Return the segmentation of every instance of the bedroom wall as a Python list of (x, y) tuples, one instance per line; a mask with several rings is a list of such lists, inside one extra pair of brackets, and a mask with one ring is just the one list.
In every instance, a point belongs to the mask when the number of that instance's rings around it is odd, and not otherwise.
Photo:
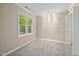
[[(0, 18), (0, 55), (2, 55), (1, 48), (1, 36), (2, 38), (1, 33), (1, 21), (2, 21)], [(0, 11), (1, 9), (1, 4), (0, 6)], [(1, 18), (1, 15), (0, 17)]]
[[(36, 16), (35, 16), (30, 13), (29, 13), (23, 9), (22, 9), (14, 4), (0, 4), (0, 52), (1, 50), (4, 54), (16, 48), (24, 43), (29, 41), (35, 38), (36, 38)], [(31, 15), (29, 16), (33, 17), (33, 34), (19, 38), (17, 34), (18, 30), (17, 32), (18, 28), (17, 25), (17, 21), (18, 17), (17, 19), (17, 14), (18, 10), (20, 13), (20, 11), (24, 13), (26, 13), (26, 15)]]
[(37, 23), (38, 21), (37, 28), (37, 37), (39, 38), (50, 39), (60, 41), (65, 41), (65, 15), (69, 14), (67, 13), (69, 12), (61, 12), (59, 13), (54, 13), (46, 15), (40, 16), (37, 17)]

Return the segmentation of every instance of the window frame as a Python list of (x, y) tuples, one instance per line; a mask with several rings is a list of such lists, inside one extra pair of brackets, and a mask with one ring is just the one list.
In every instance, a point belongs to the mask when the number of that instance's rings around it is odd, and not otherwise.
[[(33, 17), (30, 16), (22, 12), (18, 12), (18, 36), (19, 38), (22, 37), (30, 35), (34, 34), (33, 33), (33, 21)], [(19, 16), (22, 15), (26, 17), (26, 30), (25, 34), (20, 34), (20, 28), (19, 24), (20, 26), (19, 21)], [(32, 20), (32, 25), (30, 26), (32, 26), (31, 30), (32, 32), (30, 33), (28, 33), (28, 20), (29, 16)]]

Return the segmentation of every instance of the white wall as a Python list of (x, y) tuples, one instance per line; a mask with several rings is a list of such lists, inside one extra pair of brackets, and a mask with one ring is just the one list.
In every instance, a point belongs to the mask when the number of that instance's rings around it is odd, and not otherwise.
[[(1, 29), (1, 21), (2, 21), (0, 18), (0, 31)], [(2, 55), (1, 48), (0, 49), (0, 55)], [(0, 33), (0, 39), (2, 37), (1, 34), (1, 30)], [(1, 46), (1, 41), (0, 43), (0, 48)], [(0, 4), (0, 8), (1, 10), (1, 6)], [(0, 17), (1, 18), (1, 15)]]
[(38, 34), (37, 35), (38, 38), (43, 38), (55, 40), (61, 41), (65, 41), (65, 15), (67, 15), (67, 12), (60, 12), (62, 13), (58, 13), (54, 14), (54, 13), (46, 15), (40, 16), (37, 17), (37, 23), (38, 21), (37, 28), (38, 28), (37, 31)]
[(79, 57), (79, 6), (73, 8), (73, 13), (72, 26), (72, 54), (74, 55), (78, 55)]
[[(0, 33), (0, 39), (1, 37), (1, 32)], [(0, 27), (1, 27), (1, 23), (0, 22)], [(1, 10), (1, 6), (0, 4), (0, 8)], [(1, 42), (0, 45), (1, 47)], [(0, 17), (1, 18), (1, 15)], [(0, 20), (1, 22), (1, 19)], [(1, 28), (0, 29), (1, 31)]]
[[(33, 39), (34, 38), (36, 38), (36, 17), (33, 15), (27, 12), (19, 7), (15, 6), (17, 5), (11, 4), (0, 4), (0, 52), (1, 50), (4, 54), (16, 48), (24, 43), (29, 41)], [(26, 36), (19, 38), (17, 33), (18, 33), (17, 29), (18, 31), (17, 21), (18, 17), (17, 14), (18, 10), (20, 13), (20, 11), (26, 13), (26, 15), (28, 15), (32, 17), (33, 17), (33, 23), (34, 21), (33, 26), (33, 34), (31, 35)]]

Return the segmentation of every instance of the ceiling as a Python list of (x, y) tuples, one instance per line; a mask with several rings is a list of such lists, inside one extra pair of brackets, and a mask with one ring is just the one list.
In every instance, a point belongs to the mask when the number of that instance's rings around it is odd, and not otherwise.
[(45, 14), (49, 12), (59, 12), (68, 8), (71, 4), (72, 3), (18, 3), (25, 8), (26, 7), (31, 11), (37, 14), (38, 15)]

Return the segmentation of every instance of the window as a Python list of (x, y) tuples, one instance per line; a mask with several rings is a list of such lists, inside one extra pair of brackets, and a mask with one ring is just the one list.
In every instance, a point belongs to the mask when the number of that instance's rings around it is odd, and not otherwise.
[(28, 19), (28, 33), (32, 33), (32, 18), (30, 16)]
[(32, 32), (32, 27), (33, 29), (32, 22), (32, 17), (26, 16), (26, 15), (22, 13), (18, 13), (18, 33), (19, 37), (25, 36), (25, 35), (33, 33)]

